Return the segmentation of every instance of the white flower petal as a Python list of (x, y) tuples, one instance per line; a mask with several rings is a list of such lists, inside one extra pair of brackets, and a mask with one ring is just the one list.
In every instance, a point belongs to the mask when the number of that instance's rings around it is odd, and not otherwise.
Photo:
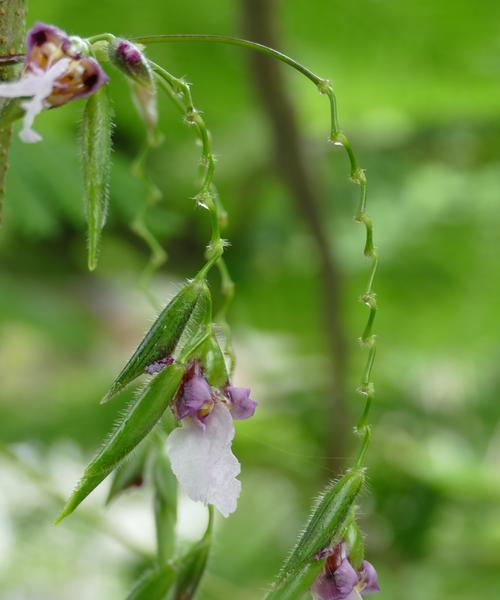
[(242, 484), (236, 478), (240, 471), (240, 464), (231, 450), (231, 443), (234, 436), (234, 426), (232, 417), (227, 407), (221, 403), (217, 403), (204, 422), (205, 428), (201, 427), (194, 419), (186, 418), (182, 427), (175, 429), (167, 438), (167, 447), (173, 471), (183, 489), (191, 499), (214, 505), (224, 517), (235, 511)]
[(55, 85), (56, 80), (61, 77), (68, 67), (70, 62), (70, 58), (62, 58), (53, 65), (47, 71), (38, 70), (34, 73), (29, 73), (17, 81), (0, 83), (0, 97), (13, 98), (31, 97), (31, 99), (21, 103), (21, 107), (25, 110), (25, 114), (23, 122), (23, 127), (19, 135), (22, 140), (27, 143), (32, 143), (42, 140), (41, 136), (36, 132), (32, 128), (35, 116), (43, 110), (46, 106), (45, 102), (46, 98), (50, 96)]

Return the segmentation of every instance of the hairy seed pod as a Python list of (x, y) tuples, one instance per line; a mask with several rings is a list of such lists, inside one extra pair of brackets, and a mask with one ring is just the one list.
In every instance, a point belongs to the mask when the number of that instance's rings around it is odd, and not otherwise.
[(166, 357), (181, 359), (188, 349), (202, 340), (210, 324), (211, 318), (211, 297), (206, 282), (195, 279), (181, 290), (162, 311), (114, 382), (102, 401), (106, 402), (136, 378), (145, 372), (146, 367)]
[(93, 271), (96, 267), (102, 231), (106, 219), (111, 159), (112, 139), (112, 110), (107, 88), (102, 88), (88, 98), (84, 112), (82, 126), (82, 157), (84, 176), (84, 188), (85, 204), (88, 232), (88, 268)]
[(62, 512), (56, 520), (56, 524), (73, 512), (80, 503), (96, 488), (147, 435), (160, 419), (174, 397), (184, 374), (185, 366), (181, 362), (166, 366), (164, 370), (154, 377), (137, 400), (131, 403), (130, 407), (100, 451), (88, 466), (81, 479)]
[(344, 474), (339, 480), (329, 485), (320, 497), (305, 528), (292, 552), (282, 568), (274, 587), (267, 598), (275, 600), (300, 598), (299, 591), (303, 589), (299, 581), (313, 579), (314, 568), (306, 566), (312, 564), (319, 565), (316, 574), (321, 566), (321, 561), (316, 557), (323, 549), (338, 542), (345, 529), (348, 520), (364, 481), (364, 471), (360, 469), (353, 469)]

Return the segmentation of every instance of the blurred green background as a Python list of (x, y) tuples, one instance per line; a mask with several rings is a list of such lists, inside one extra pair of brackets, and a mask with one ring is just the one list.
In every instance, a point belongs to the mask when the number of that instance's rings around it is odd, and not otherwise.
[[(498, 243), (500, 222), (500, 3), (493, 1), (296, 0), (276, 2), (272, 16), (281, 48), (333, 82), (337, 93), (342, 127), (351, 138), (369, 178), (369, 204), (381, 260), (376, 286), (380, 307), (376, 325), (380, 343), (374, 375), (377, 389), (369, 487), (361, 502), (361, 522), (367, 537), (367, 555), (379, 571), (383, 599), (456, 600), (497, 596), (500, 582), (500, 434), (497, 390), (500, 382)], [(102, 408), (98, 401), (156, 313), (139, 283), (149, 253), (129, 228), (147, 190), (131, 173), (131, 164), (144, 136), (125, 84), (115, 72), (111, 86), (116, 112), (115, 150), (109, 215), (98, 272), (87, 273), (78, 142), (82, 101), (44, 114), (36, 121), (44, 142), (29, 147), (13, 140), (0, 245), (0, 438), (23, 460), (24, 470), (0, 458), (0, 597), (6, 600), (123, 599), (144, 565), (104, 529), (110, 526), (144, 548), (154, 547), (149, 490), (135, 491), (104, 510), (104, 489), (90, 497), (83, 510), (54, 529), (50, 524), (60, 507), (53, 495), (68, 493), (126, 401), (127, 393)], [(340, 302), (332, 317), (342, 356), (330, 357), (332, 327), (324, 319), (323, 272), (316, 242), (275, 161), (273, 136), (246, 51), (217, 45), (172, 45), (152, 47), (149, 54), (175, 74), (185, 76), (213, 134), (218, 163), (216, 182), (230, 217), (227, 260), (238, 290), (230, 315), (239, 361), (235, 383), (250, 386), (259, 405), (255, 418), (238, 424), (235, 451), (242, 464), (243, 490), (237, 514), (218, 521), (215, 547), (199, 599), (260, 599), (301, 527), (316, 493), (354, 453), (353, 440), (338, 437), (338, 423), (347, 418), (347, 433), (362, 408), (355, 392), (364, 356), (357, 343), (366, 315), (359, 302), (369, 266), (362, 256), (362, 229), (352, 221), (358, 189), (349, 182), (345, 155), (328, 144), (328, 105), (309, 82), (285, 68), (287, 94), (299, 117), (300, 145), (320, 200), (320, 221), (330, 241)], [(161, 126), (166, 141), (151, 157), (148, 168), (163, 193), (163, 201), (148, 213), (148, 223), (169, 253), (169, 261), (153, 279), (150, 290), (161, 304), (199, 267), (208, 233), (208, 216), (193, 207), (199, 148), (168, 98), (161, 98)], [(83, 37), (104, 31), (131, 36), (149, 33), (197, 32), (239, 34), (248, 29), (241, 2), (154, 2), (31, 0), (27, 25), (42, 19)], [(182, 498), (179, 531), (186, 543), (202, 531), (204, 510)], [(334, 382), (334, 364), (345, 364)], [(346, 389), (340, 400), (331, 389)]]

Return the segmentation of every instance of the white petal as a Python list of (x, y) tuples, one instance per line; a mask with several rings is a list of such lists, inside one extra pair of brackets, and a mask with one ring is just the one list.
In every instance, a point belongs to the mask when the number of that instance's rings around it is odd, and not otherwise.
[(345, 600), (363, 600), (362, 597), (359, 592), (355, 587), (351, 592), (346, 598)]
[(173, 471), (182, 488), (191, 499), (214, 505), (224, 517), (235, 511), (242, 484), (236, 478), (240, 471), (240, 464), (231, 450), (231, 443), (234, 436), (234, 426), (232, 417), (225, 404), (217, 403), (206, 419), (204, 429), (191, 418), (186, 418), (182, 427), (175, 429), (167, 438), (167, 447)]
[(36, 115), (46, 107), (45, 102), (46, 98), (51, 94), (56, 80), (66, 71), (70, 62), (69, 58), (63, 58), (58, 61), (46, 71), (38, 70), (34, 73), (29, 73), (17, 81), (13, 82), (0, 83), (0, 97), (13, 98), (31, 97), (31, 99), (22, 103), (21, 107), (25, 110), (25, 114), (23, 122), (23, 127), (19, 135), (22, 140), (27, 143), (33, 143), (42, 139), (40, 135), (32, 129), (33, 122)]

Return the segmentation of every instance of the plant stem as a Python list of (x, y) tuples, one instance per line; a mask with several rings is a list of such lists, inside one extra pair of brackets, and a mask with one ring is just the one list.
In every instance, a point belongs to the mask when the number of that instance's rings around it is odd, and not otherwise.
[[(299, 62), (279, 51), (259, 43), (229, 36), (202, 34), (166, 34), (160, 35), (142, 36), (135, 38), (135, 42), (144, 44), (182, 42), (199, 42), (216, 43), (237, 46), (257, 51), (287, 64), (305, 76), (316, 85), (320, 93), (326, 96), (329, 103), (331, 120), (329, 141), (335, 145), (343, 148), (349, 159), (351, 180), (360, 187), (360, 192), (358, 208), (354, 219), (365, 226), (366, 238), (363, 254), (371, 260), (371, 264), (367, 286), (361, 300), (370, 310), (367, 323), (360, 341), (370, 349), (364, 374), (371, 374), (375, 353), (376, 338), (371, 332), (377, 309), (376, 295), (373, 291), (374, 280), (378, 264), (378, 257), (373, 240), (373, 223), (366, 213), (367, 197), (367, 179), (364, 171), (359, 165), (356, 155), (348, 138), (340, 129), (336, 99), (332, 86), (329, 80), (319, 77)], [(362, 435), (361, 445), (358, 453), (357, 466), (362, 465), (371, 437), (371, 429), (367, 423), (374, 394), (374, 385), (370, 382), (363, 382), (359, 389), (360, 393), (365, 397), (365, 403), (361, 418), (355, 431), (358, 435)]]
[[(16, 74), (15, 64), (24, 60), (24, 55), (17, 54), (21, 51), (25, 33), (25, 23), (26, 5), (25, 0), (0, 0), (0, 55), (4, 55), (0, 64), (0, 81), (7, 81), (14, 78)], [(2, 220), (2, 207), (5, 188), (5, 180), (8, 164), (8, 153), (13, 127), (9, 124), (0, 128), (0, 224)], [(0, 112), (9, 105), (10, 100), (0, 98)]]
[(323, 79), (319, 77), (299, 62), (279, 51), (259, 43), (230, 36), (203, 34), (164, 34), (160, 35), (141, 36), (133, 38), (133, 42), (145, 44), (173, 42), (207, 42), (238, 46), (260, 52), (287, 64), (308, 78), (316, 85), (324, 83)]

